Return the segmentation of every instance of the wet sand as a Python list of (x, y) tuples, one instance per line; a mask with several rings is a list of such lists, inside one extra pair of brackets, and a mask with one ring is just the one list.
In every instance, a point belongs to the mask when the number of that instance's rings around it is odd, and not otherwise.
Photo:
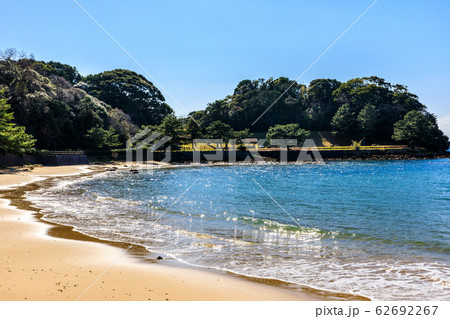
[[(149, 262), (137, 257), (139, 250), (132, 249), (128, 251), (118, 245), (111, 245), (74, 232), (69, 237), (70, 227), (58, 226), (40, 221), (37, 212), (13, 206), (9, 199), (1, 198), (0, 204), (0, 300), (194, 300), (317, 300), (330, 298), (319, 293), (308, 293), (286, 287), (275, 282), (269, 284), (228, 274), (224, 272), (204, 270), (200, 268), (172, 266), (165, 261)], [(85, 174), (94, 168), (87, 166), (67, 166), (63, 167), (38, 167), (31, 171), (8, 171), (0, 176), (0, 189), (14, 189), (36, 181), (50, 179), (56, 176), (64, 176)]]

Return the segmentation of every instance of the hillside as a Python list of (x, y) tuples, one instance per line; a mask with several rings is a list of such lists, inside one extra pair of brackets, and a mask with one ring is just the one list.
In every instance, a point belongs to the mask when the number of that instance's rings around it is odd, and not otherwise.
[[(182, 145), (191, 144), (194, 138), (223, 138), (226, 146), (228, 139), (255, 136), (269, 139), (294, 138), (300, 143), (307, 137), (314, 139), (317, 146), (350, 145), (352, 141), (364, 141), (366, 145), (377, 144), (402, 144), (434, 150), (446, 150), (449, 146), (448, 138), (439, 130), (435, 116), (427, 111), (427, 107), (420, 102), (419, 98), (402, 85), (389, 83), (378, 77), (357, 78), (342, 82), (332, 79), (315, 79), (308, 85), (300, 84), (287, 78), (250, 80), (240, 81), (232, 94), (208, 104), (206, 109), (190, 113), (189, 117), (177, 118), (159, 90), (143, 76), (130, 70), (118, 69), (85, 76), (80, 75), (75, 67), (58, 62), (38, 61), (13, 49), (0, 52), (0, 96), (4, 121), (9, 135), (0, 146), (0, 152), (10, 152), (14, 141), (22, 138), (31, 152), (32, 141), (25, 142), (34, 136), (36, 148), (52, 150), (106, 150), (124, 148), (127, 140), (142, 129), (172, 137), (170, 143), (174, 149), (179, 149)], [(14, 133), (12, 127), (18, 125)], [(13, 113), (9, 114), (9, 105)]]
[[(0, 61), (0, 98), (5, 98), (10, 105), (14, 113), (14, 120), (18, 125), (26, 127), (26, 132), (32, 135), (37, 139), (36, 146), (41, 149), (80, 149), (106, 147), (110, 145), (121, 146), (129, 138), (138, 131), (138, 127), (135, 123), (140, 125), (159, 124), (165, 116), (174, 112), (164, 101), (164, 97), (153, 84), (134, 72), (125, 70), (118, 70), (110, 71), (106, 74), (93, 75), (86, 78), (86, 83), (75, 67), (56, 62), (44, 62), (18, 55), (16, 50), (3, 52)], [(99, 140), (107, 138), (108, 133), (112, 137), (113, 143)], [(124, 82), (125, 78), (128, 82), (124, 86), (116, 85)], [(104, 81), (107, 75), (109, 81)]]
[[(283, 77), (276, 79), (243, 80), (237, 86), (232, 94), (209, 104), (205, 110), (190, 113), (204, 128), (217, 121), (223, 122), (235, 130), (248, 129), (252, 132), (267, 132), (276, 125), (298, 124), (299, 128), (311, 131), (329, 131), (332, 135), (328, 134), (326, 139), (332, 144), (348, 144), (353, 140), (363, 140), (368, 144), (392, 144), (399, 143), (444, 150), (448, 148), (448, 139), (438, 127), (436, 117), (427, 111), (427, 107), (419, 101), (419, 97), (408, 91), (407, 87), (399, 84), (391, 84), (380, 78), (372, 76), (352, 79), (345, 82), (340, 82), (334, 79), (315, 79), (307, 86)], [(312, 133), (313, 138), (320, 142), (317, 133)], [(279, 126), (278, 131), (282, 132), (283, 128)], [(287, 136), (284, 138), (294, 138), (294, 136)]]

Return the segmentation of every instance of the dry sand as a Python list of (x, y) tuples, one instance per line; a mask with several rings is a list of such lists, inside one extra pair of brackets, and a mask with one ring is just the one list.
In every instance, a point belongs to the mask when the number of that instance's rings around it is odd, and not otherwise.
[[(47, 233), (52, 226), (38, 220), (32, 212), (18, 209), (10, 205), (8, 200), (0, 198), (0, 300), (164, 300), (313, 300), (312, 296), (295, 290), (273, 286), (244, 279), (225, 273), (200, 269), (180, 267), (158, 263), (145, 262), (134, 257), (123, 249), (100, 243), (51, 237)], [(15, 187), (52, 176), (63, 176), (80, 174), (89, 170), (89, 166), (67, 166), (63, 167), (39, 167), (27, 172), (10, 172), (0, 175), (0, 188)]]

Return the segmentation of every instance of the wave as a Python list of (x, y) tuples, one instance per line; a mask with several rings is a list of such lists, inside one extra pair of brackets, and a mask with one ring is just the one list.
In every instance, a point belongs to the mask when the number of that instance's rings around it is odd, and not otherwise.
[[(74, 226), (76, 231), (102, 239), (142, 245), (152, 252), (161, 253), (188, 264), (204, 267), (215, 268), (253, 277), (280, 280), (305, 287), (363, 295), (373, 299), (415, 300), (419, 298), (425, 300), (449, 299), (449, 280), (450, 268), (447, 261), (433, 256), (431, 252), (447, 253), (448, 249), (442, 243), (395, 239), (367, 235), (361, 232), (328, 230), (317, 227), (302, 226), (301, 219), (291, 223), (278, 221), (270, 218), (260, 218), (257, 209), (246, 214), (219, 208), (208, 214), (194, 209), (199, 202), (193, 199), (187, 199), (179, 206), (168, 209), (167, 201), (173, 199), (172, 188), (156, 196), (121, 196), (128, 191), (120, 181), (122, 174), (104, 174), (94, 178), (90, 177), (70, 182), (63, 182), (50, 189), (43, 189), (26, 194), (27, 198), (44, 213), (44, 219), (59, 224)], [(427, 253), (423, 258), (408, 252), (411, 246)], [(154, 187), (153, 180), (143, 186)], [(397, 255), (402, 255), (402, 260), (396, 260)]]

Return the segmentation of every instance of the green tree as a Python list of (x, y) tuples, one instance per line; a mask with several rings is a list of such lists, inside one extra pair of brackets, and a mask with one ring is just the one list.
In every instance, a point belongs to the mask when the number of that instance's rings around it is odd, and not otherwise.
[(266, 135), (267, 143), (271, 144), (273, 139), (297, 139), (297, 145), (302, 145), (305, 140), (309, 136), (310, 132), (301, 128), (300, 128), (299, 124), (295, 123), (283, 125), (278, 124), (272, 127), (270, 127)]
[(25, 133), (25, 127), (17, 125), (13, 123), (14, 117), (12, 112), (10, 112), (10, 105), (8, 105), (6, 99), (0, 99), (0, 152), (4, 153), (8, 153), (17, 154), (21, 155), (25, 153), (34, 151), (35, 139), (30, 135)]
[(200, 126), (192, 119), (194, 118), (188, 118), (185, 125), (185, 129), (187, 136), (187, 143), (191, 143), (192, 145), (192, 147), (194, 147), (193, 142), (193, 140), (198, 138), (201, 136), (202, 130)]
[(250, 134), (249, 129), (243, 129), (245, 130), (235, 131), (232, 134), (232, 138), (234, 138), (240, 140), (245, 139), (250, 137)]
[[(137, 134), (137, 136), (140, 136), (139, 141), (141, 141), (145, 139), (154, 133), (158, 133), (159, 135), (153, 143), (160, 139), (164, 137), (170, 137), (168, 144), (175, 148), (178, 148), (183, 138), (183, 126), (182, 121), (173, 115), (167, 115), (164, 119), (160, 125), (152, 125), (142, 126), (141, 130)], [(134, 146), (140, 144), (137, 141)]]
[(350, 105), (347, 103), (339, 107), (339, 108), (333, 118), (331, 124), (333, 131), (332, 133), (335, 135), (339, 135), (348, 137), (352, 137), (359, 134), (358, 129), (357, 117), (356, 117), (355, 113), (351, 111)]
[(220, 139), (224, 140), (225, 144), (225, 149), (229, 148), (228, 147), (228, 142), (230, 138), (232, 138), (233, 134), (233, 130), (230, 125), (224, 123), (220, 121), (213, 121), (206, 129), (206, 133), (208, 138), (215, 139)]
[(130, 115), (134, 123), (138, 125), (159, 125), (166, 116), (174, 112), (165, 102), (164, 96), (154, 85), (143, 76), (132, 71), (121, 69), (117, 69), (112, 71), (108, 71), (94, 75), (90, 75), (84, 78), (86, 85), (82, 86), (87, 92), (115, 108), (123, 110), (126, 114)]
[(232, 138), (236, 139), (236, 148), (237, 148), (242, 151), (246, 149), (245, 144), (244, 146), (243, 140), (250, 137), (250, 134), (249, 129), (243, 129), (245, 130), (235, 131), (232, 134)]
[(72, 66), (58, 62), (51, 61), (47, 62), (39, 61), (35, 61), (33, 64), (33, 68), (40, 73), (45, 76), (57, 75), (66, 79), (69, 83), (74, 84), (81, 80), (81, 76), (76, 68)]
[(422, 147), (429, 149), (443, 151), (447, 150), (449, 147), (449, 138), (443, 134), (443, 132), (438, 129), (436, 118), (434, 115), (427, 112), (409, 111), (402, 120), (398, 121), (394, 126), (394, 133), (392, 138), (396, 141), (408, 144), (411, 147)]
[(365, 136), (371, 137), (376, 136), (376, 130), (380, 123), (381, 122), (380, 113), (377, 107), (371, 104), (366, 104), (359, 114), (357, 118), (358, 123), (362, 134)]
[(83, 90), (74, 86), (63, 78), (52, 74), (47, 77), (33, 69), (35, 64), (24, 63), (24, 59), (14, 60), (16, 55), (10, 54), (0, 54), (0, 86), (5, 88), (4, 96), (8, 101), (14, 113), (14, 121), (20, 126), (25, 126), (27, 132), (36, 138), (36, 147), (46, 149), (77, 149), (85, 147), (84, 136), (88, 129), (97, 125), (104, 127), (108, 119), (108, 112), (111, 108), (105, 103), (89, 95)]
[[(341, 105), (348, 104), (351, 111), (358, 115), (364, 107), (368, 104), (376, 106), (380, 113), (380, 124), (378, 127), (375, 138), (382, 141), (390, 139), (393, 133), (393, 126), (397, 121), (401, 119), (411, 110), (423, 111), (427, 108), (418, 101), (418, 97), (408, 91), (406, 87), (399, 85), (393, 85), (378, 77), (372, 76), (371, 77), (355, 78), (343, 83), (333, 92), (334, 100)], [(357, 135), (358, 132), (350, 130), (351, 131), (347, 136)]]
[(181, 135), (182, 133), (182, 122), (176, 116), (172, 115), (167, 115), (162, 122), (158, 127), (158, 131), (167, 136), (173, 137), (177, 137)]
[[(292, 122), (303, 123), (307, 123), (306, 108), (306, 86), (284, 77), (276, 79), (242, 80), (237, 86), (233, 94), (221, 99), (208, 104), (201, 121), (203, 128), (216, 121), (220, 121), (229, 125), (235, 130), (242, 130), (246, 128), (250, 128), (254, 131), (265, 131), (271, 126), (278, 124), (287, 124)], [(258, 121), (254, 122), (263, 112), (267, 112)]]
[(171, 137), (171, 138), (169, 142), (173, 147), (178, 148), (180, 144), (182, 138), (183, 130), (182, 122), (176, 116), (172, 115), (167, 115), (162, 122), (156, 129), (160, 133), (165, 136)]
[(233, 131), (230, 125), (224, 123), (220, 121), (213, 121), (206, 129), (206, 133), (208, 138), (221, 139), (227, 139), (232, 137), (232, 133)]
[(307, 89), (307, 111), (306, 111), (310, 121), (310, 126), (317, 130), (330, 130), (330, 125), (332, 118), (340, 105), (333, 99), (333, 93), (342, 83), (333, 79), (317, 79), (312, 81), (311, 81)]
[[(200, 128), (190, 119), (183, 119), (181, 129), (177, 119), (170, 116), (174, 112), (165, 102), (162, 94), (151, 82), (135, 72), (120, 69), (87, 76), (80, 80), (80, 75), (75, 67), (57, 62), (36, 61), (33, 56), (13, 49), (0, 51), (0, 88), (4, 88), (4, 95), (11, 107), (17, 127), (26, 127), (26, 132), (36, 138), (36, 147), (48, 149), (74, 149), (85, 148), (87, 131), (98, 126), (106, 130), (112, 127), (119, 136), (119, 141), (123, 143), (143, 125), (163, 134), (172, 136), (172, 145), (176, 145), (183, 138), (192, 140), (205, 132), (211, 137), (227, 139), (246, 133), (245, 129), (250, 128), (253, 133), (264, 132), (278, 124), (298, 123), (305, 130), (333, 130), (335, 134), (352, 139), (370, 138), (371, 142), (383, 143), (394, 138), (414, 144), (431, 145), (437, 149), (445, 149), (446, 138), (438, 128), (434, 118), (426, 112), (426, 106), (420, 103), (417, 96), (409, 92), (406, 86), (389, 83), (375, 76), (351, 79), (344, 83), (331, 79), (316, 79), (306, 86), (284, 77), (240, 81), (231, 95), (208, 104), (205, 110), (191, 112), (190, 116), (200, 124)], [(434, 130), (424, 130), (430, 133), (426, 143), (418, 138), (411, 139), (413, 126), (424, 124), (418, 120), (406, 128), (405, 115), (413, 110), (425, 115), (433, 124)], [(256, 118), (268, 109), (268, 111), (253, 125)], [(394, 126), (397, 122), (397, 130), (394, 135)], [(18, 135), (21, 129), (15, 128)]]
[(97, 126), (88, 130), (85, 136), (88, 143), (88, 148), (92, 149), (105, 150), (110, 150), (121, 146), (122, 145), (119, 141), (119, 136), (112, 127), (107, 130)]

